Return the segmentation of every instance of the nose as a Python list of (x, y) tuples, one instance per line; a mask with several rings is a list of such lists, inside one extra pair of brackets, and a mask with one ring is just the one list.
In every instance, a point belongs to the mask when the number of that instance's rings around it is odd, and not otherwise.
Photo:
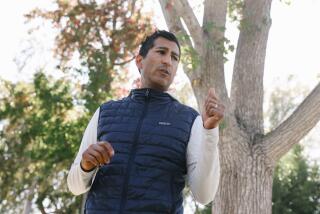
[(171, 56), (170, 54), (166, 54), (162, 56), (162, 63), (168, 65), (166, 66), (171, 66), (172, 65), (172, 61)]

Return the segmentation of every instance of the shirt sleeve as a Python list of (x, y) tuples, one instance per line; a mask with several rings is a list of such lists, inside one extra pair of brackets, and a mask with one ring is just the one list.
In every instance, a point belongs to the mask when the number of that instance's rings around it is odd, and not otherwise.
[(219, 151), (218, 149), (219, 133), (218, 128), (210, 129), (205, 129), (203, 126), (203, 122), (201, 116), (198, 116), (195, 120), (191, 130), (191, 134), (187, 149), (187, 170), (188, 168), (187, 178), (189, 186), (194, 197), (199, 203), (203, 204), (207, 204), (213, 200), (217, 191), (219, 183), (220, 175)]
[(97, 143), (97, 129), (99, 114), (100, 109), (98, 108), (91, 119), (84, 133), (78, 153), (72, 165), (68, 174), (67, 181), (68, 187), (71, 192), (75, 195), (79, 195), (89, 191), (89, 190), (91, 186), (97, 171), (97, 168), (89, 172), (85, 172), (81, 167), (80, 164), (82, 157), (83, 152), (92, 144)]

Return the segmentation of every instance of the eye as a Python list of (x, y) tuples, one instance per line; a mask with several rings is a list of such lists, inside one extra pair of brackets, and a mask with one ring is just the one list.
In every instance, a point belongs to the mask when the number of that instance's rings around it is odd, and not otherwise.
[(175, 55), (173, 55), (171, 56), (173, 60), (178, 61), (178, 57)]
[(157, 52), (161, 54), (162, 55), (166, 54), (165, 53), (165, 51), (163, 50), (158, 50)]

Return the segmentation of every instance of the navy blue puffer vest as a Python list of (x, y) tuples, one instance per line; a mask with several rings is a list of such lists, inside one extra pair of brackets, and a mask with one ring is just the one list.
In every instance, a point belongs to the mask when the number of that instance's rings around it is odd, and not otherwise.
[(186, 151), (192, 125), (198, 113), (191, 108), (181, 104), (168, 94), (150, 89), (137, 89), (131, 91), (130, 96), (118, 101), (111, 101), (101, 105), (98, 126), (98, 140), (110, 142), (116, 153), (109, 164), (100, 167), (88, 195), (86, 203), (86, 214), (93, 214), (129, 214), (142, 213), (146, 214), (161, 213), (183, 214), (183, 198), (182, 191), (185, 185), (184, 179), (187, 172), (186, 163)]

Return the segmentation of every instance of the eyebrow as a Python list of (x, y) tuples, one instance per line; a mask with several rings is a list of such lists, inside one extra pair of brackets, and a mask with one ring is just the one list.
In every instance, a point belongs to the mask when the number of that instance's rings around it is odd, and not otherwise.
[[(168, 48), (163, 46), (159, 46), (154, 48), (164, 50), (168, 51), (170, 49)], [(180, 55), (177, 53), (173, 51), (172, 52), (173, 56), (174, 55), (180, 59)]]

